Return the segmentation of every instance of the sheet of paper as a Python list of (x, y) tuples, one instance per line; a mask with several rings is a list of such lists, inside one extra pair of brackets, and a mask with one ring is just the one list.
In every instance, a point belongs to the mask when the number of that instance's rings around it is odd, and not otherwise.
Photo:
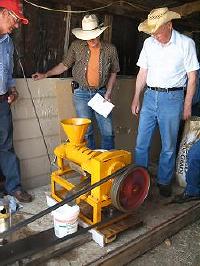
[(98, 93), (96, 93), (92, 99), (88, 102), (88, 106), (89, 106), (98, 113), (106, 118), (107, 118), (107, 117), (110, 113), (112, 110), (114, 106), (112, 103), (106, 100)]

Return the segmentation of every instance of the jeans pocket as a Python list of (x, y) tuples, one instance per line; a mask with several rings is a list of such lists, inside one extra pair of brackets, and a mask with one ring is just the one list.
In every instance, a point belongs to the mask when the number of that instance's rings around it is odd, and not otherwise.
[(182, 91), (176, 91), (172, 92), (168, 92), (168, 99), (172, 101), (183, 101), (184, 99), (184, 92)]
[(151, 91), (151, 89), (147, 87), (144, 92), (144, 96), (145, 95), (149, 92)]
[(106, 92), (106, 88), (104, 89), (105, 88), (102, 89), (97, 91), (103, 98)]
[(83, 92), (83, 90), (79, 88), (78, 88), (74, 90), (74, 95), (79, 94)]

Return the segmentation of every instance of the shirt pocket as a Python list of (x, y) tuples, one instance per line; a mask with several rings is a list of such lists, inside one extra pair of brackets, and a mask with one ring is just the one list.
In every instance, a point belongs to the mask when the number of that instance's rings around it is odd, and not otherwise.
[(3, 66), (3, 70), (5, 74), (8, 74), (9, 72), (9, 70), (11, 66), (10, 67), (11, 61), (10, 56), (10, 52), (8, 48), (5, 49), (3, 64), (5, 64)]

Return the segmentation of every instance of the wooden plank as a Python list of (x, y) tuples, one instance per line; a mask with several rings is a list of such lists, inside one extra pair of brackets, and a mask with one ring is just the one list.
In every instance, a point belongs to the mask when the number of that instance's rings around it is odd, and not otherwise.
[(104, 20), (104, 26), (109, 26), (105, 32), (104, 32), (103, 36), (103, 40), (106, 42), (111, 43), (112, 39), (112, 28), (113, 16), (111, 15), (105, 15)]
[[(65, 16), (64, 20), (65, 20), (66, 25), (65, 38), (64, 45), (63, 54), (64, 54), (68, 51), (69, 45), (69, 39), (70, 33), (71, 27), (70, 29), (71, 23), (71, 13), (66, 13)], [(70, 11), (71, 11), (71, 6), (69, 5), (67, 5), (67, 10)]]
[(170, 237), (175, 234), (179, 231), (184, 227), (190, 224), (196, 220), (200, 218), (200, 203), (198, 203), (176, 215), (157, 226), (156, 226), (147, 232), (126, 244), (121, 247), (117, 248), (105, 256), (104, 256), (96, 261), (92, 261), (92, 265), (101, 265), (106, 266), (119, 265), (123, 265), (133, 260), (137, 257), (141, 255), (163, 242), (165, 239)]
[(30, 266), (40, 265), (44, 265), (44, 263), (53, 258), (54, 258), (58, 257), (71, 250), (91, 240), (91, 235), (89, 234), (83, 234), (85, 235), (81, 235), (71, 240), (65, 241), (53, 247), (48, 248), (47, 250), (43, 250), (35, 255), (28, 259), (24, 259), (23, 262), (25, 265)]
[[(27, 265), (28, 262), (34, 261), (38, 261), (49, 260), (49, 259), (59, 255), (61, 251), (62, 252), (70, 251), (72, 249), (86, 242), (91, 240), (91, 235), (87, 233), (82, 235), (75, 236), (74, 238), (70, 239), (70, 235), (65, 236), (69, 238), (65, 240), (62, 238), (57, 238), (54, 232), (54, 228), (49, 229), (16, 241), (9, 243), (5, 245), (0, 248), (0, 256), (1, 266), (10, 264), (20, 260), (20, 261), (25, 262), (21, 265)], [(30, 265), (38, 265), (34, 263)]]
[(139, 216), (140, 215), (132, 215), (128, 214), (130, 215), (121, 215), (116, 221), (114, 220), (108, 224), (106, 224), (102, 227), (101, 228), (97, 228), (97, 232), (100, 232), (104, 237), (104, 241), (105, 243), (109, 243), (115, 240), (118, 234), (128, 229), (132, 228), (138, 228), (138, 227), (143, 225), (143, 222)]

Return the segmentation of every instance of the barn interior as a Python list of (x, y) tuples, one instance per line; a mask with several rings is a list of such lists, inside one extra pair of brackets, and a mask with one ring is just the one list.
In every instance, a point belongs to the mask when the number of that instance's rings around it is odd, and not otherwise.
[[(98, 0), (87, 1), (83, 0), (47, 0), (22, 0), (24, 15), (30, 20), (27, 26), (22, 25), (11, 35), (15, 45), (14, 62), (14, 76), (17, 82), (17, 89), (19, 93), (19, 98), (12, 108), (14, 128), (14, 142), (15, 150), (20, 160), (23, 186), (34, 194), (35, 200), (30, 205), (25, 204), (22, 210), (14, 220), (18, 224), (34, 215), (47, 207), (45, 195), (50, 191), (50, 178), (53, 171), (52, 164), (54, 157), (54, 148), (66, 141), (66, 135), (59, 121), (69, 119), (76, 116), (72, 101), (72, 93), (71, 88), (72, 74), (70, 69), (61, 75), (34, 82), (30, 76), (36, 72), (45, 72), (62, 61), (64, 55), (75, 38), (71, 32), (72, 28), (80, 27), (82, 18), (86, 14), (96, 13), (100, 21), (109, 27), (101, 37), (104, 41), (113, 43), (116, 47), (119, 55), (120, 71), (117, 76), (117, 82), (111, 99), (114, 104), (113, 115), (116, 149), (130, 152), (134, 159), (133, 151), (137, 134), (138, 120), (131, 114), (131, 103), (135, 88), (135, 82), (138, 71), (136, 63), (144, 41), (148, 36), (144, 33), (138, 31), (138, 26), (147, 16), (152, 9), (166, 6), (170, 9), (181, 14), (181, 19), (173, 21), (173, 27), (180, 32), (190, 37), (195, 41), (198, 59), (200, 55), (200, 1), (170, 0), (141, 1), (137, 0), (120, 1)], [(91, 235), (82, 236), (73, 240), (67, 239), (52, 249), (42, 241), (47, 235), (42, 236), (41, 245), (31, 253), (27, 253), (29, 264), (43, 263), (50, 258), (70, 252), (69, 246), (76, 248), (75, 255), (64, 257), (71, 262), (78, 261), (76, 265), (112, 265), (117, 262), (122, 266), (163, 241), (200, 217), (200, 204), (196, 202), (188, 203), (184, 206), (179, 206), (175, 208), (165, 200), (160, 201), (156, 189), (150, 189), (147, 202), (142, 205), (138, 212), (139, 221), (136, 217), (140, 229), (128, 229), (114, 242), (101, 248), (91, 241)], [(39, 238), (34, 238), (35, 232), (41, 232), (52, 227), (52, 218), (49, 213), (47, 219), (43, 218), (28, 228), (13, 235), (12, 247), (3, 246), (1, 253), (6, 264), (10, 255), (16, 247), (24, 245), (15, 241), (28, 237), (36, 247)], [(155, 131), (150, 153), (150, 173), (155, 177), (161, 147), (159, 131)], [(15, 252), (16, 259), (21, 259), (25, 265), (28, 261)], [(41, 252), (43, 246), (46, 246), (47, 253)], [(99, 142), (99, 133), (97, 130), (96, 135), (97, 142)], [(77, 255), (83, 256), (82, 262)], [(52, 233), (51, 238), (53, 243), (54, 237)], [(176, 187), (178, 191), (182, 188)]]

